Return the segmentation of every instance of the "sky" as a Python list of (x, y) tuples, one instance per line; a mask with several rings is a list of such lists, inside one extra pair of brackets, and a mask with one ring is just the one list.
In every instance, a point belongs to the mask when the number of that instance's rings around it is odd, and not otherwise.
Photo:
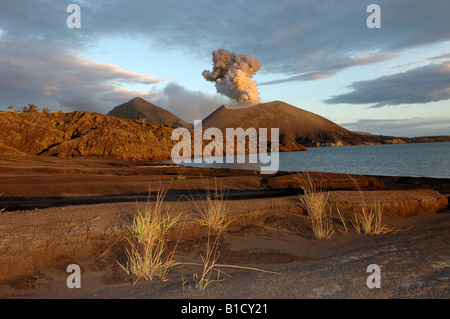
[[(213, 69), (212, 52), (219, 49), (250, 56), (259, 60), (261, 67), (251, 78), (256, 81), (261, 103), (279, 100), (325, 117), (350, 130), (397, 136), (450, 135), (450, 0), (323, 0), (319, 1), (293, 0), (221, 0), (166, 0), (128, 1), (108, 0), (88, 1), (62, 0), (34, 1), (16, 0), (0, 2), (0, 111), (13, 104), (16, 110), (30, 103), (56, 111), (80, 110), (107, 114), (113, 107), (138, 96), (170, 111), (189, 122), (204, 118), (223, 104), (233, 105), (234, 101), (216, 91), (215, 84), (202, 77), (202, 71)], [(371, 3), (380, 7), (380, 28), (369, 28), (366, 21), (373, 12), (366, 12)], [(75, 11), (66, 10), (72, 3), (80, 7), (79, 28), (69, 28), (67, 21)]]

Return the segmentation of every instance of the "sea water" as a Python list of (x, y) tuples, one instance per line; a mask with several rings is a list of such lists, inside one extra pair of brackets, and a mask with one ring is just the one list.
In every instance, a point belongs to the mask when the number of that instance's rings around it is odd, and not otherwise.
[[(279, 153), (279, 171), (290, 171), (294, 172), (309, 171), (353, 174), (372, 175), (450, 178), (450, 142), (434, 143), (394, 144), (334, 147), (324, 147), (310, 148), (306, 151), (300, 152), (285, 152)], [(189, 166), (221, 168), (260, 170), (260, 165), (251, 163), (247, 160), (243, 163), (237, 163), (236, 157), (233, 163), (219, 163), (207, 164), (203, 163), (195, 164), (185, 164)]]

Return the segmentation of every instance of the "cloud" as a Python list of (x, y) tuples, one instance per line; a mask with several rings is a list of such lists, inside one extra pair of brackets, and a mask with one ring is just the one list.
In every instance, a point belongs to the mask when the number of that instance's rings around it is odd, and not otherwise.
[(412, 137), (430, 135), (450, 135), (450, 117), (444, 118), (440, 118), (423, 118), (401, 119), (361, 119), (354, 122), (340, 123), (340, 125), (352, 131), (367, 132), (374, 134), (388, 135), (393, 136), (399, 136)]
[(301, 74), (282, 79), (275, 80), (263, 82), (259, 83), (259, 85), (270, 85), (283, 83), (297, 81), (302, 81), (319, 80), (328, 78), (334, 76), (339, 72), (345, 69), (357, 66), (365, 65), (369, 65), (396, 58), (400, 56), (399, 54), (381, 54), (379, 55), (364, 55), (352, 58), (345, 61), (340, 61), (334, 64), (335, 65), (331, 64), (325, 68), (319, 71), (314, 71)]
[(411, 104), (425, 103), (446, 100), (450, 99), (450, 62), (444, 62), (439, 64), (431, 64), (409, 70), (403, 73), (398, 73), (370, 80), (354, 82), (349, 86), (353, 91), (339, 95), (335, 95), (324, 102), (328, 104), (337, 104), (341, 103), (352, 104), (372, 104), (371, 107), (376, 108), (388, 105)]
[(229, 99), (219, 95), (208, 95), (198, 91), (189, 90), (178, 84), (173, 82), (169, 82), (160, 93), (160, 96), (152, 101), (154, 103), (168, 110), (191, 124), (195, 120), (199, 120), (204, 118), (223, 104), (229, 103)]
[(429, 58), (429, 60), (437, 60), (446, 59), (450, 59), (450, 53), (442, 53), (444, 54), (440, 54), (440, 55)]
[(105, 108), (118, 102), (138, 96), (149, 98), (154, 97), (150, 92), (126, 89), (125, 85), (143, 84), (147, 85), (159, 83), (166, 80), (162, 78), (157, 78), (124, 70), (115, 65), (102, 63), (87, 59), (79, 54), (60, 49), (47, 43), (24, 41), (19, 38), (12, 41), (0, 41), (0, 100), (0, 105), (18, 104), (23, 105), (30, 103), (39, 104), (54, 100), (54, 107), (62, 106), (68, 109), (87, 110), (91, 111), (104, 112)]

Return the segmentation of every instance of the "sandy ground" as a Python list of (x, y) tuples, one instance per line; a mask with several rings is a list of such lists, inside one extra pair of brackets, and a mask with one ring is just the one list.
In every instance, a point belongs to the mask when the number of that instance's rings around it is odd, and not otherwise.
[[(447, 299), (450, 295), (450, 253), (448, 247), (450, 236), (450, 216), (447, 201), (450, 191), (450, 181), (445, 179), (353, 176), (352, 181), (359, 180), (360, 190), (351, 189), (335, 181), (347, 177), (339, 174), (324, 174), (331, 189), (330, 200), (342, 205), (348, 214), (359, 205), (361, 194), (368, 200), (373, 197), (382, 200), (387, 214), (382, 221), (392, 231), (376, 236), (358, 234), (352, 229), (347, 232), (338, 222), (331, 240), (317, 240), (312, 234), (309, 218), (300, 206), (296, 196), (301, 190), (284, 183), (294, 175), (281, 174), (269, 177), (250, 171), (198, 169), (173, 166), (162, 163), (135, 163), (90, 159), (69, 159), (1, 156), (0, 161), (0, 208), (6, 208), (0, 215), (0, 298), (155, 298), (174, 299), (197, 298), (219, 299), (252, 298), (297, 299), (302, 298), (428, 298)], [(127, 275), (116, 263), (123, 258), (128, 226), (133, 215), (148, 202), (149, 189), (153, 195), (159, 187), (170, 187), (166, 200), (171, 212), (182, 213), (182, 220), (169, 235), (169, 248), (176, 247), (175, 259), (181, 263), (170, 271), (167, 281), (137, 279)], [(228, 203), (233, 223), (220, 239), (220, 246), (221, 280), (200, 291), (194, 283), (202, 268), (191, 263), (200, 263), (206, 249), (207, 232), (195, 222), (195, 208), (191, 198), (203, 198), (206, 180), (213, 184), (214, 180), (228, 190)], [(81, 266), (81, 288), (68, 289), (66, 281), (69, 275), (66, 271), (70, 263)], [(369, 288), (366, 281), (371, 274), (366, 269), (371, 264), (379, 265), (381, 288)], [(232, 268), (228, 266), (243, 266), (257, 269)]]

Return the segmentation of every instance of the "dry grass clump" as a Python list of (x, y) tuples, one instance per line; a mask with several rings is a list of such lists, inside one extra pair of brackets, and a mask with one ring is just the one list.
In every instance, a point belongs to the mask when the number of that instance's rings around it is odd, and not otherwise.
[[(202, 267), (202, 273), (193, 275), (196, 288), (203, 290), (211, 284), (221, 282), (221, 274), (229, 275), (222, 271), (221, 268), (236, 268), (271, 273), (273, 272), (262, 270), (256, 268), (232, 265), (219, 264), (218, 261), (220, 255), (219, 244), (223, 234), (231, 224), (232, 220), (229, 216), (229, 209), (226, 197), (227, 193), (222, 187), (222, 185), (217, 185), (216, 179), (213, 186), (209, 185), (208, 179), (204, 182), (206, 193), (206, 200), (202, 201), (197, 201), (191, 195), (191, 199), (197, 212), (197, 221), (201, 225), (207, 228), (207, 238), (205, 254), (200, 256), (201, 260), (201, 264), (194, 264)], [(188, 282), (183, 279), (183, 286)]]
[(302, 186), (303, 194), (299, 194), (299, 200), (304, 207), (310, 218), (314, 236), (318, 239), (330, 239), (334, 232), (332, 219), (328, 212), (329, 212), (328, 201), (329, 193), (319, 188), (315, 182), (308, 176), (308, 185)]
[[(208, 231), (206, 252), (205, 255), (201, 255), (201, 258), (203, 270), (200, 275), (195, 274), (196, 287), (200, 289), (204, 289), (213, 282), (220, 282), (220, 269), (217, 265), (217, 262), (220, 255), (219, 250), (219, 244), (222, 233), (225, 231), (232, 221), (229, 217), (229, 208), (226, 201), (226, 193), (221, 185), (217, 185), (216, 181), (213, 189), (215, 193), (211, 193), (211, 187), (206, 179), (204, 182), (206, 193), (206, 201), (197, 201), (192, 198), (192, 201), (197, 212), (197, 217), (196, 219), (199, 224), (206, 227)], [(212, 279), (212, 275), (215, 270), (218, 273), (216, 279)]]
[(218, 233), (219, 234), (226, 230), (232, 221), (229, 217), (229, 207), (227, 206), (226, 195), (226, 191), (219, 185), (215, 182), (214, 189), (214, 193), (211, 193), (211, 188), (208, 181), (205, 181), (206, 197), (206, 201), (202, 201), (201, 204), (194, 200), (193, 201), (195, 207), (198, 215), (196, 219), (201, 225), (206, 227)]
[[(331, 215), (331, 209), (328, 202), (329, 193), (317, 186), (320, 182), (313, 180), (306, 172), (303, 177), (307, 181), (306, 186), (302, 185), (303, 194), (299, 194), (299, 199), (309, 216), (312, 224), (312, 229), (314, 236), (318, 239), (330, 239), (334, 232), (333, 219)], [(357, 183), (349, 176), (357, 186), (362, 197), (363, 207), (360, 212), (354, 211), (350, 223), (358, 234), (370, 234), (374, 235), (383, 234), (390, 231), (382, 222), (383, 208), (379, 201), (375, 202), (370, 205), (366, 203)], [(349, 231), (346, 220), (340, 210), (336, 207), (337, 214), (340, 222), (347, 233)]]
[(129, 242), (130, 248), (125, 251), (127, 258), (126, 264), (118, 264), (128, 275), (135, 275), (137, 278), (136, 282), (140, 278), (151, 279), (155, 277), (165, 280), (169, 272), (178, 263), (173, 259), (175, 251), (166, 253), (166, 241), (165, 236), (168, 230), (173, 227), (180, 218), (181, 214), (175, 216), (171, 216), (168, 211), (167, 207), (164, 206), (164, 200), (167, 190), (158, 191), (156, 200), (153, 208), (149, 205), (142, 211), (138, 208), (138, 213), (134, 218), (129, 230), (132, 238)]
[(367, 208), (363, 207), (361, 213), (354, 212), (353, 217), (352, 224), (358, 234), (362, 233), (366, 234), (370, 234), (374, 235), (386, 233), (389, 229), (384, 225), (382, 225), (382, 216), (383, 208), (379, 202), (375, 202)]
[(299, 195), (299, 199), (305, 208), (310, 218), (312, 226), (312, 230), (314, 235), (317, 239), (330, 239), (334, 232), (332, 219), (327, 212), (328, 204), (328, 193), (322, 192), (317, 192), (313, 189), (305, 187), (303, 188), (304, 194)]

